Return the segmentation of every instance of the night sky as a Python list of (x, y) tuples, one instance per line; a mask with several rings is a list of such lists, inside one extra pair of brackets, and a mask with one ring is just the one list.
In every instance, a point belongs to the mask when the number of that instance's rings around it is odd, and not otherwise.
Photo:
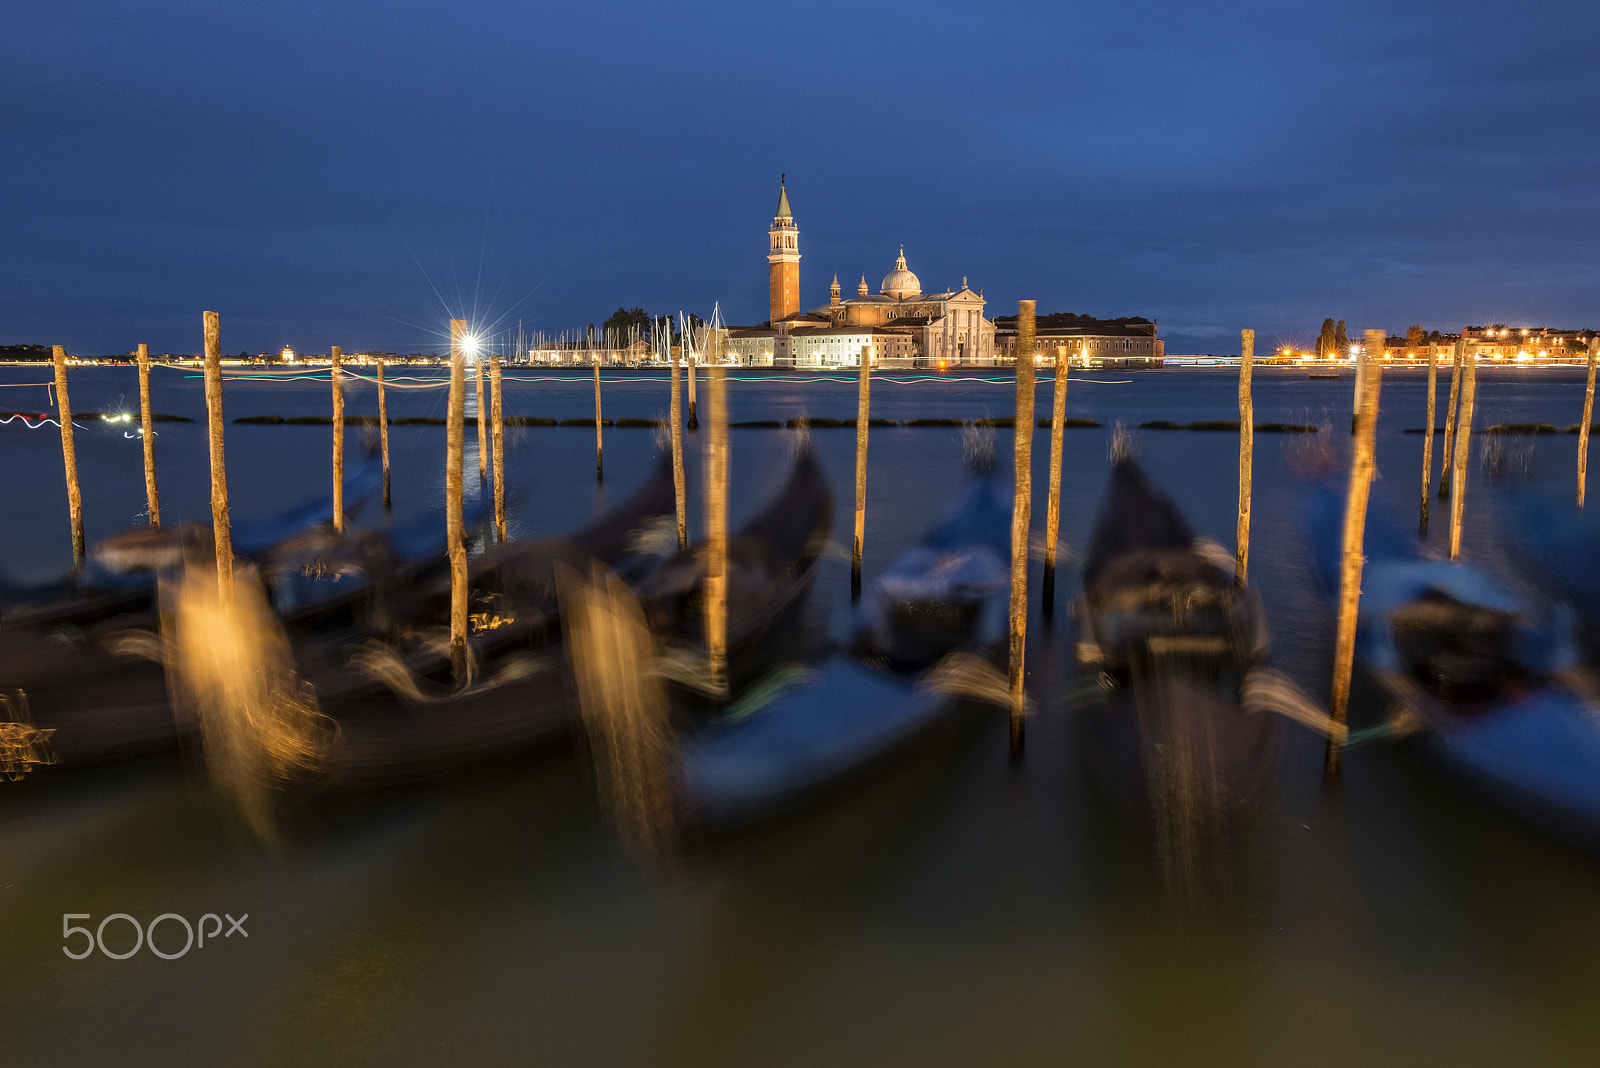
[(834, 271), (850, 293), (864, 270), (875, 292), (901, 244), (927, 291), (970, 281), (1002, 315), (1030, 296), (1043, 310), (1158, 318), (1169, 352), (1237, 352), (1237, 328), (1252, 325), (1263, 343), (1310, 343), (1325, 315), (1400, 333), (1412, 322), (1447, 331), (1468, 323), (1597, 327), (1600, 131), (1596, 6), (1591, 3), (1273, 3), (1213, 5), (1174, 0), (1097, 5), (976, 3), (353, 3), (79, 2), (7, 0), (0, 21), (0, 343), (63, 343), (75, 354), (198, 351), (202, 309), (222, 312), (224, 351), (436, 350), (451, 315), (466, 315), (486, 330), (573, 331), (625, 305), (754, 323), (766, 317), (766, 235), (785, 171), (801, 240), (802, 305), (824, 304)]

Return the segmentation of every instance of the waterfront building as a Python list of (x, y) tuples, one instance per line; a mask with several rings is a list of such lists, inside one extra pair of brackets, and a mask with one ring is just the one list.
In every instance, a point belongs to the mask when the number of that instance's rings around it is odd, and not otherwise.
[(966, 284), (936, 293), (923, 293), (920, 279), (908, 268), (903, 246), (893, 269), (884, 277), (876, 294), (870, 290), (864, 273), (854, 297), (844, 297), (835, 273), (828, 304), (800, 311), (798, 230), (786, 193), (786, 179), (781, 183), (778, 209), (769, 232), (769, 322), (756, 327), (730, 327), (726, 350), (743, 364), (814, 367), (859, 366), (864, 347), (874, 365), (929, 366), (991, 365), (995, 357), (995, 324), (984, 317), (985, 298)]
[(526, 352), (526, 362), (532, 364), (562, 366), (590, 366), (598, 359), (603, 364), (632, 366), (652, 358), (653, 353), (649, 341), (636, 338), (631, 344), (620, 343), (606, 346), (598, 346), (583, 340), (546, 341), (529, 347)]
[(1586, 362), (1589, 340), (1598, 332), (1592, 329), (1558, 329), (1546, 327), (1517, 328), (1495, 323), (1491, 326), (1468, 326), (1458, 333), (1430, 335), (1419, 344), (1404, 336), (1387, 336), (1383, 356), (1387, 360), (1426, 360), (1429, 340), (1439, 345), (1440, 359), (1451, 359), (1458, 340), (1465, 340), (1467, 351), (1481, 362), (1548, 362), (1567, 361)]
[[(1070, 313), (1036, 315), (1033, 353), (1036, 359), (1053, 363), (1057, 349), (1065, 345), (1070, 361), (1084, 366), (1155, 367), (1163, 366), (1164, 344), (1158, 336), (1157, 323), (1138, 316), (1106, 320)], [(1006, 362), (1015, 362), (1018, 341), (1017, 315), (995, 317), (997, 356)]]
[[(1499, 323), (1489, 327), (1465, 326), (1460, 335), (1479, 360), (1522, 361), (1586, 358), (1589, 339), (1595, 335), (1594, 330), (1564, 330), (1545, 327), (1511, 328)], [(1456, 337), (1448, 338), (1448, 345), (1453, 348)]]

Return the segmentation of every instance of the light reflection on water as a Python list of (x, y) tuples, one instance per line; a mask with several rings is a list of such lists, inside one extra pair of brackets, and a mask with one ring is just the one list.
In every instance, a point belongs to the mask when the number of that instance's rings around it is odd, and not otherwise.
[[(0, 991), (8, 1053), (71, 1062), (129, 1060), (430, 1062), (511, 1057), (566, 1063), (1054, 1062), (1592, 1064), (1600, 977), (1600, 865), (1515, 827), (1456, 794), (1399, 749), (1353, 751), (1337, 789), (1320, 781), (1320, 741), (1291, 730), (1275, 803), (1254, 834), (1235, 842), (1233, 893), (1199, 918), (1169, 908), (1144, 839), (1094, 787), (1074, 752), (1068, 627), (1033, 617), (1030, 684), (1040, 706), (1020, 768), (1008, 764), (1003, 716), (979, 722), (813, 811), (659, 871), (642, 871), (602, 823), (591, 774), (571, 752), (320, 818), (273, 855), (237, 840), (204, 779), (159, 762), (79, 782), (9, 790), (0, 804)], [(1277, 664), (1314, 693), (1325, 691), (1332, 628), (1305, 568), (1287, 457), (1301, 438), (1258, 435), (1251, 577), (1267, 600)], [(1105, 478), (1110, 423), (1234, 418), (1234, 379), (1225, 373), (1090, 376), (1133, 383), (1070, 386), (1068, 416), (1101, 419), (1106, 429), (1067, 431), (1062, 528), (1069, 550), (1082, 549)], [(592, 428), (507, 428), (515, 536), (563, 531), (628, 492), (647, 471), (653, 431), (607, 431), (607, 483), (594, 485)], [(960, 430), (897, 428), (871, 433), (865, 580), (911, 542), (959, 492)], [(42, 579), (71, 560), (57, 438), (1, 426), (0, 498), (8, 502), (0, 560), (13, 577)], [(249, 934), (168, 963), (143, 952), (123, 962), (60, 955), (62, 913), (199, 914), (249, 912)], [(229, 427), (229, 482), (236, 515), (273, 511), (317, 490), (330, 461), (326, 427)], [(1142, 462), (1203, 532), (1230, 543), (1238, 438), (1224, 433), (1143, 431)], [(1522, 495), (1570, 493), (1575, 438), (1537, 437), (1524, 480), (1491, 484), (1475, 468), (1467, 506), (1466, 551), (1515, 578), (1491, 506)], [(139, 521), (144, 501), (138, 441), (95, 427), (77, 436), (90, 540)], [(1386, 377), (1374, 503), (1412, 521), (1420, 467), (1421, 374)], [(1570, 423), (1581, 413), (1582, 373), (1506, 372), (1480, 378), (1480, 422)], [(1351, 383), (1257, 370), (1257, 419), (1346, 426)], [(208, 517), (203, 423), (158, 427), (164, 519)], [(757, 381), (730, 388), (732, 419), (854, 415), (854, 385)], [(437, 510), (442, 496), (443, 429), (392, 427), (396, 518)], [(875, 388), (874, 415), (977, 417), (1011, 410), (1006, 386), (940, 383)], [(788, 463), (788, 432), (733, 430), (734, 523), (759, 508)], [(326, 386), (228, 383), (227, 414), (326, 414)], [(508, 415), (592, 416), (592, 379), (506, 385)], [(74, 370), (74, 407), (105, 411), (137, 392), (132, 368)], [(606, 415), (656, 417), (667, 409), (664, 381), (607, 382)], [(841, 630), (849, 609), (848, 562), (834, 555), (813, 594), (812, 616)], [(812, 434), (841, 501), (848, 500), (855, 435), (821, 428)], [(198, 380), (158, 371), (155, 410), (204, 417)], [(391, 415), (442, 415), (443, 390), (390, 393)], [(1035, 530), (1042, 529), (1047, 434), (1035, 440)], [(9, 407), (44, 407), (43, 390), (7, 390)], [(350, 414), (376, 412), (374, 391), (351, 387)], [(0, 370), (0, 381), (42, 381), (37, 367)], [(852, 513), (839, 507), (835, 538), (848, 546)], [(1444, 540), (1445, 511), (1435, 506), (1432, 541)]]

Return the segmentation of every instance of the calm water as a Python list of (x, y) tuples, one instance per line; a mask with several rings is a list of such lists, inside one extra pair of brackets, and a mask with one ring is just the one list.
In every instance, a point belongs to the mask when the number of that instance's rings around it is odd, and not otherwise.
[[(581, 755), (569, 753), (340, 814), (269, 853), (239, 838), (202, 777), (162, 763), (81, 782), (8, 789), (0, 803), (0, 1023), (5, 1063), (163, 1062), (200, 1063), (523, 1061), (569, 1064), (1594, 1064), (1600, 1043), (1600, 864), (1529, 833), (1453, 792), (1400, 749), (1353, 750), (1339, 786), (1323, 786), (1320, 741), (1290, 729), (1274, 806), (1235, 850), (1231, 892), (1199, 916), (1171, 907), (1142, 834), (1099, 797), (1074, 749), (1068, 634), (1033, 615), (1029, 683), (1039, 706), (1021, 766), (1010, 765), (1000, 713), (812, 812), (693, 857), (672, 871), (646, 871), (613, 841)], [(1316, 693), (1326, 692), (1332, 624), (1309, 584), (1288, 459), (1304, 436), (1257, 435), (1252, 577), (1267, 601), (1279, 665)], [(606, 484), (593, 483), (593, 429), (507, 430), (515, 536), (565, 530), (631, 490), (647, 471), (654, 431), (608, 430)], [(962, 431), (900, 427), (871, 432), (866, 579), (912, 541), (958, 493)], [(0, 563), (13, 579), (43, 579), (71, 562), (56, 432), (0, 426)], [(268, 512), (321, 489), (328, 467), (327, 427), (230, 426), (227, 447), (234, 515)], [(1092, 374), (1070, 385), (1067, 414), (1103, 421), (1236, 419), (1235, 380), (1225, 373)], [(1237, 436), (1148, 430), (1137, 437), (1142, 461), (1203, 532), (1232, 545)], [(176, 960), (63, 957), (62, 914), (248, 915), (247, 931)], [(1465, 523), (1467, 552), (1516, 577), (1498, 520), (1522, 498), (1571, 494), (1576, 438), (1521, 439), (1515, 479), (1492, 482), (1475, 463)], [(140, 522), (144, 505), (139, 442), (98, 424), (76, 436), (90, 540)], [(1375, 505), (1413, 521), (1420, 471), (1423, 374), (1385, 378)], [(1485, 373), (1476, 422), (1577, 422), (1582, 372)], [(874, 415), (979, 417), (1012, 411), (1012, 385), (974, 380), (910, 383), (874, 382)], [(747, 377), (729, 383), (733, 420), (855, 414), (855, 383)], [(1256, 372), (1256, 419), (1347, 427), (1352, 384), (1270, 369)], [(161, 424), (157, 447), (165, 520), (209, 518), (204, 424)], [(1106, 473), (1110, 429), (1067, 431), (1062, 535), (1068, 553), (1083, 546)], [(392, 428), (396, 517), (436, 510), (442, 497), (443, 429)], [(790, 432), (734, 429), (734, 522), (758, 508), (789, 462)], [(228, 382), (227, 414), (327, 414), (326, 383)], [(590, 381), (506, 381), (507, 414), (592, 416)], [(137, 408), (133, 369), (75, 371), (72, 400), (78, 410)], [(839, 497), (836, 541), (849, 546), (853, 431), (813, 431)], [(659, 416), (668, 403), (661, 376), (617, 376), (606, 381), (606, 415)], [(155, 371), (155, 409), (203, 418), (202, 389), (185, 371)], [(816, 619), (842, 629), (848, 612), (848, 560), (832, 558), (813, 597)], [(443, 415), (442, 389), (394, 390), (391, 415)], [(1035, 531), (1042, 531), (1047, 432), (1035, 438)], [(0, 392), (0, 408), (44, 409), (42, 385)], [(48, 368), (0, 369), (0, 383), (43, 383)], [(375, 391), (355, 384), (349, 411), (375, 413)], [(995, 438), (1009, 464), (1011, 433)], [(132, 943), (114, 923), (107, 942)]]

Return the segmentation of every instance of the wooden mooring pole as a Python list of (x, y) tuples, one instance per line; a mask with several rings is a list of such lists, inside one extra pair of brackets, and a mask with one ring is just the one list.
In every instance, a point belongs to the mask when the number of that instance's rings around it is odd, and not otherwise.
[(603, 481), (603, 445), (601, 377), (600, 356), (596, 353), (594, 363), (594, 388), (595, 410), (596, 448), (596, 473), (597, 481)]
[(157, 491), (152, 426), (153, 418), (149, 390), (149, 370), (150, 366), (148, 345), (142, 343), (137, 346), (136, 362), (140, 392), (140, 431), (144, 470), (148, 520), (152, 530), (160, 530), (159, 497)]
[(507, 539), (504, 460), (503, 455), (503, 427), (502, 374), (501, 361), (497, 356), (489, 362), (490, 390), (490, 418), (492, 429), (492, 474), (496, 536), (498, 541), (504, 543)]
[(74, 567), (81, 566), (85, 556), (85, 539), (82, 512), (82, 502), (77, 470), (71, 408), (66, 375), (64, 346), (56, 345), (52, 349), (61, 443), (68, 498)]
[(688, 339), (691, 335), (692, 327), (686, 326), (683, 334), (684, 342), (685, 361), (687, 376), (687, 392), (688, 398), (687, 429), (698, 431), (699, 427), (696, 393), (696, 363), (695, 356), (688, 344)]
[(450, 375), (447, 421), (446, 508), (448, 553), (451, 578), (450, 647), (453, 676), (459, 682), (465, 679), (467, 666), (466, 647), (468, 612), (467, 565), (463, 513), (465, 366), (464, 341), (467, 329), (466, 320), (451, 320)]
[(160, 530), (160, 514), (155, 462), (153, 422), (149, 383), (150, 361), (148, 344), (140, 343), (137, 350), (137, 361), (140, 392), (141, 418), (141, 433), (147, 505), (150, 527), (155, 530)]
[(1470, 460), (1470, 439), (1475, 400), (1475, 353), (1468, 352), (1464, 360), (1460, 407), (1456, 417), (1456, 434), (1452, 467), (1451, 512), (1449, 539), (1449, 558), (1453, 561), (1459, 557), (1467, 471)]
[(1052, 403), (1049, 479), (1045, 540), (1045, 553), (1042, 595), (1042, 612), (1047, 619), (1053, 616), (1054, 597), (1060, 522), (1060, 494), (1063, 462), (1065, 409), (1070, 362), (1067, 347), (1061, 344), (1056, 350), (1054, 388)]
[(1034, 366), (1035, 300), (1021, 300), (1019, 304), (1018, 334), (1016, 354), (1015, 469), (1015, 494), (1011, 541), (1012, 571), (1010, 610), (1009, 673), (1010, 750), (1014, 759), (1020, 757), (1024, 746), (1025, 714), (1025, 654), (1027, 611), (1027, 577), (1031, 515), (1031, 449), (1034, 424), (1035, 376)]
[(1432, 496), (1432, 461), (1434, 430), (1436, 414), (1437, 368), (1437, 342), (1430, 342), (1428, 353), (1428, 370), (1426, 404), (1426, 418), (1424, 432), (1424, 452), (1420, 496), (1420, 508), (1419, 529), (1421, 537), (1426, 538), (1429, 526), (1430, 501)]
[(1255, 334), (1253, 329), (1242, 329), (1241, 334), (1241, 355), (1238, 394), (1240, 418), (1239, 469), (1238, 480), (1238, 511), (1236, 531), (1236, 559), (1235, 584), (1241, 587), (1247, 584), (1253, 480), (1253, 399), (1251, 382)]
[[(1380, 330), (1368, 330), (1363, 351), (1358, 357), (1358, 374), (1363, 390), (1354, 429), (1353, 452), (1344, 522), (1339, 606), (1330, 708), (1331, 722), (1342, 728), (1347, 721), (1364, 556), (1364, 527), (1374, 468), (1375, 430), (1381, 381), (1381, 367), (1374, 353), (1382, 354), (1386, 333)], [(1325, 776), (1331, 780), (1339, 778), (1342, 764), (1343, 743), (1330, 732), (1325, 755)]]
[(687, 545), (686, 516), (686, 491), (684, 466), (680, 355), (680, 350), (671, 347), (670, 329), (668, 329), (666, 340), (671, 359), (669, 415), (669, 433), (673, 478), (678, 547), (681, 552)]
[(1582, 420), (1578, 429), (1578, 462), (1577, 507), (1581, 511), (1585, 505), (1588, 442), (1592, 426), (1593, 408), (1596, 380), (1597, 361), (1600, 357), (1600, 336), (1589, 339), (1586, 388)]
[(727, 511), (729, 470), (728, 451), (725, 370), (719, 363), (709, 367), (709, 437), (706, 454), (706, 552), (705, 623), (710, 683), (715, 694), (727, 696)]
[(871, 346), (862, 346), (859, 369), (855, 480), (855, 516), (851, 580), (852, 601), (858, 600), (860, 596), (866, 509), (866, 482), (870, 410)]
[(1453, 445), (1457, 427), (1457, 416), (1465, 347), (1465, 339), (1458, 339), (1454, 347), (1451, 383), (1445, 415), (1445, 433), (1441, 461), (1442, 467), (1438, 493), (1441, 498), (1449, 498), (1453, 473), (1454, 455)]
[(224, 419), (221, 376), (220, 316), (217, 312), (205, 311), (203, 315), (204, 343), (204, 375), (207, 410), (212, 491), (211, 496), (216, 564), (220, 597), (224, 605), (231, 604), (233, 589), (233, 558), (224, 447)]
[(382, 490), (383, 506), (387, 514), (391, 507), (389, 441), (389, 423), (387, 414), (385, 380), (385, 364), (381, 357), (377, 365), (378, 401), (378, 411), (383, 485)]
[(488, 443), (488, 422), (485, 401), (485, 388), (483, 366), (484, 357), (480, 341), (478, 350), (474, 355), (474, 369), (476, 396), (476, 424), (479, 450), (478, 457), (478, 468), (481, 484), (488, 481), (489, 448)]
[(1356, 420), (1361, 415), (1365, 391), (1365, 384), (1368, 368), (1368, 361), (1362, 360), (1358, 354), (1355, 372), (1355, 379), (1352, 406), (1351, 434), (1355, 433)]
[(330, 373), (332, 396), (332, 430), (333, 434), (332, 453), (333, 502), (332, 513), (335, 533), (342, 533), (344, 526), (343, 480), (344, 468), (344, 431), (345, 409), (343, 390), (342, 352), (341, 346), (332, 346)]

